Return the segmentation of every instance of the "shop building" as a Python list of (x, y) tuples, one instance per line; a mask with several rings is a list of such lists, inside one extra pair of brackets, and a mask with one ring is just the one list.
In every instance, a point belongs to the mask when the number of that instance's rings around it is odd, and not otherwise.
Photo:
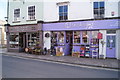
[[(25, 48), (33, 45), (34, 46), (36, 42), (40, 43), (39, 45), (43, 46), (43, 48), (51, 49), (51, 47), (55, 47), (56, 51), (62, 55), (72, 55), (73, 51), (75, 53), (80, 53), (80, 56), (93, 57), (102, 57), (107, 58), (105, 57), (111, 58), (115, 58), (120, 59), (120, 54), (119, 45), (120, 47), (119, 40), (120, 42), (119, 35), (120, 31), (119, 20), (120, 15), (119, 14), (119, 10), (120, 6), (119, 5), (120, 1), (118, 0), (83, 0), (74, 0), (76, 1), (70, 0), (40, 0), (38, 3), (38, 0), (33, 0), (35, 1), (29, 0), (10, 0), (10, 1), (8, 9), (8, 22), (10, 25), (8, 28), (7, 33), (7, 37), (8, 51), (23, 51), (24, 49)], [(94, 56), (91, 54), (95, 53), (95, 55)]]
[[(119, 5), (119, 0), (112, 1), (110, 0), (93, 0), (77, 1), (73, 1), (71, 0), (67, 1), (63, 0), (65, 1), (55, 1), (53, 2), (51, 1), (44, 3), (44, 21), (45, 23), (43, 24), (44, 38), (44, 47), (45, 47), (50, 50), (51, 46), (54, 46), (56, 50), (56, 53), (60, 53), (63, 55), (72, 55), (73, 51), (75, 53), (80, 53), (80, 56), (89, 57), (94, 57), (101, 58), (99, 57), (110, 58), (115, 58), (120, 59), (120, 53), (119, 49), (118, 49), (120, 45), (119, 42), (119, 34), (120, 30), (119, 21), (119, 10), (118, 10), (120, 6)], [(54, 15), (49, 16), (49, 13), (53, 14)], [(51, 36), (46, 36), (48, 34)], [(52, 7), (52, 11), (51, 9)], [(95, 56), (94, 54), (95, 52)]]
[(4, 26), (5, 23), (6, 25), (6, 22), (1, 20), (0, 21), (0, 47), (6, 47), (6, 34)]
[(7, 10), (8, 14), (7, 13), (8, 22), (6, 23), (10, 24), (6, 26), (7, 40), (7, 47), (8, 51), (23, 52), (25, 51), (25, 48), (32, 48), (36, 46), (38, 43), (42, 48), (43, 44), (42, 42), (43, 38), (42, 36), (43, 34), (42, 27), (43, 11), (43, 4), (42, 0), (33, 0), (35, 1), (31, 0), (9, 0), (8, 5), (8, 9), (7, 7), (8, 11)]
[(42, 47), (43, 46), (42, 35), (43, 33), (42, 28), (42, 24), (40, 23), (36, 24), (27, 25), (13, 26), (9, 26), (9, 34), (6, 35), (8, 36), (7, 39), (9, 43), (8, 44), (8, 51), (23, 52), (25, 51), (25, 48), (34, 48), (36, 45), (37, 44)]
[[(56, 52), (62, 52), (63, 55), (70, 55), (74, 52), (82, 53), (80, 55), (80, 56), (93, 57), (95, 56), (100, 57), (102, 55), (104, 55), (104, 57), (113, 58), (118, 58), (119, 50), (117, 53), (117, 50), (119, 47), (118, 43), (119, 41), (117, 36), (120, 36), (119, 31), (120, 26), (118, 26), (119, 19), (111, 19), (107, 20), (97, 20), (83, 21), (67, 22), (49, 23), (47, 23), (43, 24), (43, 31), (45, 31), (46, 32), (45, 34), (44, 36), (47, 41), (47, 42), (44, 47), (45, 47), (49, 46), (48, 49), (50, 46), (50, 45), (55, 47), (56, 48)], [(51, 36), (52, 37), (47, 37), (45, 36), (46, 34), (50, 34)], [(48, 44), (48, 40), (52, 42), (50, 44)], [(95, 53), (96, 53), (96, 55), (92, 55)], [(49, 32), (46, 31), (51, 31)]]

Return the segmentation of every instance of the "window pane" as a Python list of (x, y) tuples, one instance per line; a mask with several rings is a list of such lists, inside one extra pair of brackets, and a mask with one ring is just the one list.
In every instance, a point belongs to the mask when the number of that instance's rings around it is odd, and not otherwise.
[(64, 12), (63, 10), (63, 6), (59, 6), (59, 13)]
[(74, 31), (74, 43), (80, 43), (80, 31)]
[(88, 38), (87, 31), (83, 31), (82, 34), (82, 39), (83, 43), (88, 43)]
[(107, 47), (110, 47), (110, 36), (107, 36)]
[(92, 31), (92, 33), (91, 44), (98, 44), (98, 40), (97, 37), (98, 31)]
[(64, 20), (67, 20), (68, 18), (67, 14), (65, 17), (64, 15)]
[(67, 20), (68, 19), (67, 14), (68, 13), (64, 13), (64, 20)]
[(94, 14), (99, 14), (99, 10), (98, 9), (94, 9)]
[(59, 20), (63, 20), (63, 16), (59, 16)]
[(114, 49), (115, 47), (115, 42), (116, 44), (115, 37), (116, 36), (112, 36), (112, 41), (113, 39), (112, 46)]
[(94, 8), (98, 8), (98, 2), (94, 2)]
[(104, 8), (104, 2), (100, 2), (100, 8)]
[(19, 34), (12, 34), (11, 32), (10, 37), (9, 45), (10, 43), (10, 48), (18, 48), (19, 44)]
[(107, 34), (116, 34), (116, 30), (107, 30)]
[(58, 32), (58, 42), (60, 43), (64, 43), (64, 32)]
[(57, 45), (57, 32), (52, 32), (52, 35), (51, 40), (52, 46), (55, 45), (53, 46)]
[(100, 14), (104, 14), (104, 9), (100, 9)]
[(68, 5), (64, 6), (64, 12), (68, 12), (68, 6), (66, 6)]
[(63, 13), (59, 13), (59, 16), (63, 16), (64, 14)]

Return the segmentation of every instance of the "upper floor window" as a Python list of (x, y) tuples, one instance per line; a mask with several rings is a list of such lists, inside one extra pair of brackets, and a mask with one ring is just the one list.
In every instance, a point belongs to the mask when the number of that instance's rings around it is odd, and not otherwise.
[(59, 6), (59, 20), (67, 20), (68, 18), (68, 5), (62, 5), (64, 6)]
[(20, 9), (14, 9), (14, 21), (19, 21), (20, 19)]
[(35, 6), (29, 6), (28, 9), (28, 20), (34, 20), (35, 18)]
[(104, 10), (105, 5), (103, 1), (99, 2), (94, 2), (94, 18), (100, 19), (98, 18), (104, 18), (105, 8)]

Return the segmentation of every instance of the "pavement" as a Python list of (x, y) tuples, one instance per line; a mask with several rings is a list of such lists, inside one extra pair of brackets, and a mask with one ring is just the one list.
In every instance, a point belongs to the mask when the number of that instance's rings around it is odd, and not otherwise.
[(99, 67), (113, 69), (120, 69), (120, 60), (114, 59), (103, 59), (89, 58), (81, 58), (69, 56), (58, 56), (44, 55), (37, 55), (25, 53), (11, 52), (7, 52), (6, 48), (1, 48), (0, 51), (0, 53), (7, 55), (14, 56), (22, 57), (36, 59), (44, 60), (58, 62), (62, 63), (66, 63), (78, 65), (88, 66), (95, 67)]

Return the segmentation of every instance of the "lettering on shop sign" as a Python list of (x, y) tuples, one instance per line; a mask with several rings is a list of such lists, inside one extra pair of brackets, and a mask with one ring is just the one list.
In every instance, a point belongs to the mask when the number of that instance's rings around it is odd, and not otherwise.
[(24, 27), (11, 27), (10, 31), (22, 32), (27, 30), (28, 28), (28, 26)]
[(24, 26), (22, 27), (10, 27), (10, 32), (24, 32), (32, 30), (37, 30), (35, 29), (37, 28), (28, 26)]
[[(115, 23), (110, 25), (111, 27), (118, 26), (120, 23), (120, 21), (116, 21)], [(112, 23), (112, 22), (111, 21), (111, 23)]]
[(89, 23), (91, 22), (88, 23), (88, 22), (81, 23), (83, 22), (76, 23), (68, 22), (65, 23), (65, 28), (72, 28), (79, 27), (83, 27), (87, 29), (92, 29), (94, 24), (94, 22)]

